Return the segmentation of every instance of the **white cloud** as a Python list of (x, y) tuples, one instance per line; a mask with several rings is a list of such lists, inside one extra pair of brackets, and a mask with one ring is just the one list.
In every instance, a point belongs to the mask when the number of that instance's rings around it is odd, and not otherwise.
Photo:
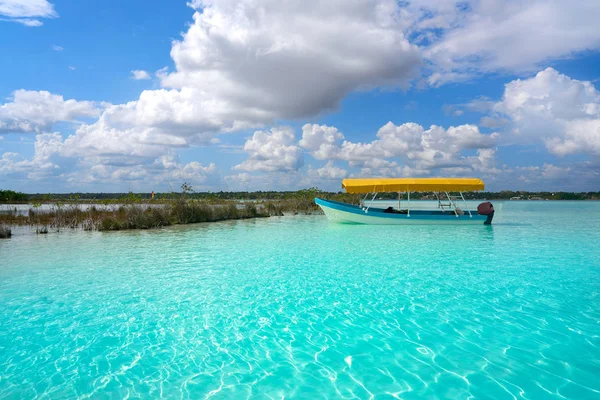
[(545, 140), (546, 146), (550, 152), (560, 156), (579, 153), (587, 153), (596, 156), (600, 156), (600, 118), (595, 119), (582, 119), (570, 121), (566, 125), (563, 138), (549, 138)]
[(480, 119), (480, 123), (479, 124), (484, 127), (492, 129), (497, 129), (502, 127), (508, 124), (509, 122), (507, 119), (503, 118), (496, 118), (488, 116), (485, 116)]
[(69, 156), (75, 157), (98, 156), (119, 160), (124, 157), (139, 158), (152, 158), (157, 157), (167, 152), (169, 148), (187, 147), (187, 140), (171, 135), (166, 135), (151, 128), (114, 129), (107, 121), (112, 114), (105, 113), (99, 121), (91, 125), (82, 125), (74, 134), (67, 137), (64, 141), (69, 145), (66, 151)]
[(74, 71), (72, 70), (76, 70), (76, 67), (72, 66), (68, 66), (68, 69)]
[[(407, 87), (425, 57), (428, 67), (421, 80), (435, 86), (492, 71), (525, 71), (548, 59), (570, 56), (578, 51), (599, 48), (598, 3), (586, 0), (575, 6), (566, 2), (472, 0), (462, 1), (331, 0), (319, 2), (262, 0), (191, 0), (195, 18), (181, 39), (173, 41), (171, 54), (176, 70), (160, 69), (155, 74), (163, 88), (143, 91), (137, 100), (115, 106), (70, 100), (45, 92), (18, 91), (0, 109), (0, 132), (49, 132), (55, 123), (96, 116), (104, 108), (97, 122), (81, 125), (75, 133), (65, 138), (40, 137), (37, 162), (49, 166), (45, 170), (56, 172), (56, 167), (75, 162), (102, 177), (137, 180), (162, 175), (156, 171), (167, 170), (180, 177), (201, 175), (209, 166), (175, 162), (177, 174), (164, 164), (154, 162), (182, 147), (215, 143), (215, 133), (261, 128), (279, 120), (308, 118), (336, 108), (348, 93), (361, 90)], [(414, 123), (396, 125), (390, 122), (379, 129), (377, 136), (363, 142), (350, 141), (334, 126), (305, 124), (302, 129), (302, 138), (298, 143), (290, 127), (255, 132), (243, 148), (250, 158), (234, 168), (245, 172), (233, 176), (250, 180), (248, 172), (266, 172), (273, 181), (285, 175), (295, 177), (303, 162), (303, 148), (316, 159), (329, 161), (322, 169), (309, 168), (315, 179), (340, 176), (347, 170), (332, 164), (336, 159), (367, 174), (427, 174), (439, 172), (497, 171), (495, 149), (499, 135), (482, 134), (476, 125), (463, 125), (446, 129), (438, 126), (424, 127)], [(598, 93), (591, 83), (576, 81), (549, 69), (533, 78), (509, 83), (500, 103), (482, 97), (466, 105), (452, 106), (445, 111), (458, 117), (465, 110), (490, 113), (479, 120), (482, 127), (513, 129), (521, 138), (544, 143), (550, 152), (560, 155), (577, 153), (600, 154)], [(42, 24), (36, 18), (57, 17), (52, 5), (44, 0), (30, 1), (0, 0), (1, 15)], [(132, 79), (150, 79), (148, 71), (133, 70)], [(33, 159), (13, 162), (25, 168)], [(420, 46), (410, 45), (407, 37)]]
[(215, 164), (204, 165), (196, 160), (185, 164), (181, 163), (176, 155), (164, 154), (155, 158), (149, 157), (87, 156), (83, 157), (73, 153), (69, 141), (64, 140), (59, 133), (37, 135), (34, 145), (34, 157), (27, 159), (17, 153), (7, 152), (0, 157), (0, 178), (11, 179), (15, 181), (24, 180), (40, 182), (50, 182), (53, 186), (61, 182), (68, 186), (72, 186), (79, 190), (84, 186), (108, 184), (111, 191), (124, 182), (150, 184), (157, 185), (166, 189), (167, 186), (177, 189), (184, 180), (193, 184), (196, 190), (222, 189), (222, 180)]
[(220, 121), (217, 117), (210, 118), (219, 106), (209, 102), (195, 102), (196, 89), (187, 89), (179, 90), (144, 90), (138, 100), (124, 104), (108, 106), (95, 123), (82, 125), (75, 134), (67, 139), (72, 142), (73, 148), (82, 154), (88, 153), (102, 155), (130, 155), (154, 157), (165, 153), (167, 148), (181, 148), (192, 144), (199, 145), (211, 143), (211, 131), (219, 129)]
[(146, 80), (151, 79), (150, 75), (147, 71), (141, 70), (133, 70), (131, 71), (132, 77), (132, 79), (137, 80)]
[(30, 27), (36, 27), (44, 24), (36, 18), (53, 18), (58, 17), (53, 5), (46, 0), (0, 0), (0, 15), (7, 17), (8, 18), (1, 18), (0, 20), (17, 22)]
[(512, 0), (462, 0), (450, 1), (412, 0), (407, 6), (408, 19), (412, 21), (413, 36), (424, 44), (424, 55), (433, 65), (434, 72), (428, 77), (429, 84), (435, 86), (451, 81), (463, 80), (483, 72), (516, 72), (529, 71), (538, 67), (545, 61), (567, 57), (586, 50), (596, 50), (600, 48), (600, 32), (597, 28), (600, 17), (600, 4), (597, 0), (563, 1), (532, 0), (528, 1)]
[(344, 169), (338, 167), (333, 164), (333, 161), (329, 160), (323, 167), (317, 169), (313, 169), (312, 166), (309, 169), (307, 175), (311, 177), (328, 180), (340, 180), (348, 176), (348, 171)]
[(53, 45), (52, 48), (52, 50), (57, 51), (62, 51), (65, 49), (61, 46), (57, 45)]
[[(134, 132), (146, 142), (168, 142), (167, 135), (179, 146), (182, 139), (188, 143), (207, 142), (214, 133), (258, 128), (279, 119), (308, 117), (336, 107), (347, 94), (353, 91), (379, 87), (405, 87), (414, 76), (421, 61), (418, 48), (409, 44), (403, 33), (404, 27), (398, 17), (400, 10), (395, 0), (338, 0), (307, 3), (302, 0), (283, 2), (272, 0), (215, 1), (194, 2), (192, 6), (199, 9), (194, 15), (194, 20), (181, 40), (174, 41), (171, 53), (176, 69), (171, 73), (164, 67), (156, 75), (164, 89), (143, 91), (137, 101), (108, 109), (98, 128), (82, 128), (82, 132), (96, 130), (96, 140), (102, 140), (102, 131), (122, 137)], [(133, 78), (145, 78), (150, 75), (145, 71), (133, 71)]]
[[(266, 191), (273, 190), (297, 190), (315, 186), (325, 181), (321, 180), (316, 180), (299, 171), (276, 171), (257, 174), (248, 173), (244, 172), (236, 174), (225, 176), (224, 180), (227, 185), (227, 190), (236, 191), (257, 191), (262, 190)], [(330, 185), (331, 181), (327, 179), (327, 183)], [(337, 181), (335, 186), (340, 185)]]
[(206, 166), (196, 161), (185, 164), (181, 163), (175, 155), (162, 155), (149, 163), (130, 165), (114, 165), (87, 163), (80, 163), (79, 167), (84, 167), (69, 177), (70, 180), (77, 180), (87, 184), (97, 184), (128, 181), (148, 184), (173, 190), (178, 190), (182, 182), (190, 183), (195, 190), (209, 190), (222, 189), (222, 181), (218, 170), (213, 162)]
[(73, 122), (78, 118), (87, 117), (94, 117), (99, 115), (101, 111), (101, 105), (90, 101), (64, 100), (63, 96), (58, 95), (45, 91), (36, 91), (18, 90), (13, 92), (9, 102), (0, 105), (0, 132), (19, 132), (23, 133), (30, 132), (46, 132), (50, 130), (55, 123), (60, 121)]
[(458, 105), (459, 107), (463, 107), (472, 112), (485, 113), (491, 111), (495, 106), (495, 102), (489, 98), (485, 96), (480, 96), (464, 104)]
[(44, 17), (49, 18), (56, 17), (57, 15), (52, 4), (45, 0), (0, 0), (0, 14), (9, 17), (19, 18), (20, 17)]
[[(228, 186), (228, 190), (247, 190), (249, 186), (253, 179), (253, 177), (251, 174), (244, 172), (232, 175), (225, 176), (224, 179)], [(259, 190), (257, 189), (251, 189), (254, 190)]]
[(270, 132), (262, 131), (256, 131), (251, 138), (247, 140), (244, 146), (244, 150), (248, 153), (249, 159), (234, 167), (234, 169), (252, 172), (255, 171), (272, 172), (283, 171), (296, 171), (303, 166), (304, 161), (302, 149), (296, 145), (294, 132), (292, 128), (288, 127), (278, 127), (270, 129)]
[(450, 105), (446, 104), (442, 106), (442, 111), (447, 115), (457, 116), (461, 116), (464, 114), (464, 110), (463, 110), (456, 105)]
[(59, 176), (61, 172), (60, 157), (58, 153), (62, 147), (62, 139), (59, 133), (52, 134), (47, 133), (36, 135), (34, 146), (34, 156), (30, 159), (26, 159), (17, 153), (11, 152), (5, 152), (0, 160), (0, 176), (12, 177), (18, 179), (39, 180), (53, 178)]
[(305, 117), (336, 107), (341, 99), (351, 91), (369, 87), (406, 85), (420, 62), (419, 50), (408, 43), (404, 36), (402, 23), (395, 17), (400, 10), (394, 0), (340, 0), (313, 2), (298, 0), (283, 2), (275, 0), (251, 1), (226, 0), (218, 2), (209, 1), (195, 2), (194, 6), (203, 9), (194, 15), (194, 23), (185, 34), (182, 41), (175, 42), (171, 54), (178, 70), (163, 80), (164, 85), (177, 88), (191, 86), (204, 88), (208, 94), (222, 100), (232, 108), (253, 106), (254, 119), (269, 123), (272, 118), (290, 118)]
[[(471, 165), (473, 160), (462, 156), (462, 151), (477, 149), (490, 149), (495, 146), (499, 135), (495, 133), (490, 135), (480, 133), (478, 127), (473, 125), (463, 125), (446, 129), (433, 125), (427, 130), (415, 123), (406, 123), (399, 126), (389, 122), (377, 131), (377, 139), (366, 143), (360, 143), (343, 140), (344, 136), (335, 127), (306, 124), (303, 128), (303, 137), (300, 143), (316, 159), (338, 159), (350, 162), (350, 166), (359, 168), (368, 175), (391, 175), (412, 172), (431, 173), (434, 169), (460, 166), (466, 163)], [(388, 159), (402, 160), (405, 164), (401, 167), (396, 161)]]
[(44, 24), (40, 21), (35, 19), (19, 18), (15, 18), (9, 19), (0, 18), (0, 21), (16, 22), (29, 27), (38, 27), (43, 25)]
[(542, 140), (550, 152), (560, 156), (578, 153), (600, 156), (600, 92), (589, 82), (572, 79), (551, 68), (547, 68), (528, 79), (512, 81), (505, 85), (505, 90), (501, 101), (495, 104), (494, 111), (510, 120), (514, 139), (527, 143), (536, 143)]
[(336, 127), (324, 125), (312, 124), (305, 124), (302, 128), (302, 138), (299, 143), (300, 146), (310, 151), (312, 156), (316, 159), (323, 160), (337, 157), (340, 143), (344, 136)]

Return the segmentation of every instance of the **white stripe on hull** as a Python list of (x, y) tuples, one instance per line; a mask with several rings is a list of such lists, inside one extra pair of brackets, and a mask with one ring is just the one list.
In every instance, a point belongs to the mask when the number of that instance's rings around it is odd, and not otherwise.
[(388, 225), (422, 225), (426, 224), (431, 225), (443, 225), (448, 224), (452, 225), (457, 224), (478, 224), (483, 225), (484, 220), (477, 218), (471, 218), (468, 216), (454, 217), (450, 217), (446, 220), (442, 219), (423, 219), (416, 216), (408, 217), (403, 215), (398, 218), (388, 218), (372, 216), (365, 214), (363, 215), (346, 212), (320, 205), (328, 219), (335, 222), (346, 223)]

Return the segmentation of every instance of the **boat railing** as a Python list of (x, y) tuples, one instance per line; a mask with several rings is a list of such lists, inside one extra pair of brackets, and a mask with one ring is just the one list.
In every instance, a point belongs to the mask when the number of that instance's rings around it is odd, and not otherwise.
[[(457, 194), (452, 194), (446, 191), (443, 192), (433, 192), (437, 200), (437, 209), (441, 209), (443, 211), (452, 211), (457, 218), (468, 213), (469, 218), (473, 218), (473, 214), (462, 192), (457, 192)], [(375, 201), (378, 193), (368, 193), (359, 201), (359, 207), (366, 213), (368, 213), (369, 209), (376, 204)], [(406, 211), (406, 216), (410, 218), (411, 205), (410, 192), (405, 192), (407, 196), (405, 207)], [(401, 200), (403, 192), (398, 192), (398, 198), (397, 209), (401, 211)], [(372, 194), (372, 198), (368, 198)]]
[[(442, 211), (446, 211), (446, 209), (452, 209), (457, 217), (459, 217), (459, 211), (460, 209), (457, 204), (457, 200), (461, 200), (464, 208), (468, 213), (470, 218), (472, 218), (472, 214), (470, 209), (468, 207), (466, 201), (462, 192), (458, 192), (458, 195), (451, 195), (446, 190), (444, 193), (447, 199), (442, 199), (437, 192), (434, 193), (438, 201), (438, 206)], [(448, 201), (448, 203), (444, 203), (441, 201)]]

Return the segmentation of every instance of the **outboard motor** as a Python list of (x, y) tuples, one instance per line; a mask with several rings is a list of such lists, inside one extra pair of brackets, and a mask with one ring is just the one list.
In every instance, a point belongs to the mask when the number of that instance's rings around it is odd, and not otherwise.
[(494, 215), (494, 210), (493, 206), (491, 202), (484, 202), (480, 204), (479, 204), (477, 208), (477, 211), (479, 215), (487, 215), (487, 220), (483, 223), (486, 225), (491, 225), (492, 220)]

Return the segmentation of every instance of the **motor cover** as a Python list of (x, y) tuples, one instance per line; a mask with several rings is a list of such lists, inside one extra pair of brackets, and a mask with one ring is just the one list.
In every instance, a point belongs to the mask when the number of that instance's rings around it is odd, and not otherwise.
[(493, 206), (491, 202), (484, 202), (480, 204), (479, 204), (477, 208), (477, 211), (479, 215), (490, 215), (494, 214), (494, 210)]

